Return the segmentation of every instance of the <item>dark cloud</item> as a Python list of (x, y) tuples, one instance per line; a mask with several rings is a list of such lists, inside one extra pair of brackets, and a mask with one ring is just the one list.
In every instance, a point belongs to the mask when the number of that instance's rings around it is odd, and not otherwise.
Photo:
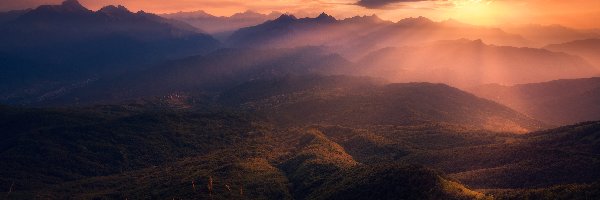
[(427, 0), (360, 0), (355, 4), (368, 8), (372, 8), (377, 9), (384, 8), (390, 5), (391, 4), (405, 2), (410, 2), (429, 1)]

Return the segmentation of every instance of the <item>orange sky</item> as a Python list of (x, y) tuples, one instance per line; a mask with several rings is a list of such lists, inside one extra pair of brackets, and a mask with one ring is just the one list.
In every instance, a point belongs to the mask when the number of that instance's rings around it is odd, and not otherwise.
[[(322, 12), (327, 12), (339, 18), (343, 18), (357, 15), (376, 14), (385, 19), (395, 21), (403, 18), (415, 16), (423, 16), (437, 20), (452, 18), (469, 23), (483, 25), (514, 24), (560, 24), (580, 28), (600, 28), (600, 0), (437, 0), (362, 0), (373, 2), (395, 2), (379, 8), (367, 8), (357, 5), (358, 0), (218, 0), (79, 0), (83, 5), (91, 9), (95, 10), (105, 5), (114, 4), (124, 5), (134, 11), (141, 10), (157, 13), (184, 11), (204, 10), (215, 15), (230, 15), (234, 13), (249, 10), (267, 13), (274, 11), (296, 13), (301, 16), (312, 16)], [(63, 0), (4, 0), (0, 5), (0, 10), (22, 9), (29, 7), (34, 7), (41, 4), (58, 4)]]

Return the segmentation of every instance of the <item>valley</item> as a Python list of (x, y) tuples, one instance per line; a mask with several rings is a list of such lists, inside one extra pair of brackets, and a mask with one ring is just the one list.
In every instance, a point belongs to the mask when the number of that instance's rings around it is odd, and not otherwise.
[[(96, 2), (68, 0), (55, 5), (40, 5), (20, 10), (0, 11), (0, 190), (2, 199), (376, 199), (449, 199), (453, 200), (556, 199), (600, 199), (600, 99), (599, 32), (595, 29), (574, 28), (561, 25), (485, 25), (418, 15), (391, 20), (389, 11), (411, 7), (393, 8), (389, 5), (443, 4), (431, 1), (376, 2), (363, 0), (347, 4), (326, 4), (323, 10), (293, 13), (279, 9), (284, 3), (264, 9), (244, 4), (243, 11), (216, 14), (200, 9), (163, 10), (159, 12), (138, 10), (142, 4), (100, 5)], [(378, 14), (339, 14), (335, 6), (362, 7)], [(175, 2), (149, 3), (170, 9)], [(462, 9), (456, 1), (450, 1), (447, 8)], [(512, 3), (489, 1), (487, 5)]]

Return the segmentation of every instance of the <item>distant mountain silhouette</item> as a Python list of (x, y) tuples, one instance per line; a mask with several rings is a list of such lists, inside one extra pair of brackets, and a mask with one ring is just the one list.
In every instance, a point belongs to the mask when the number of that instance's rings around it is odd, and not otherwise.
[(32, 10), (30, 9), (26, 9), (28, 10), (17, 10), (4, 12), (0, 12), (0, 24), (1, 24), (12, 21), (16, 19), (22, 15)]
[(343, 70), (350, 70), (353, 64), (336, 54), (329, 53), (317, 47), (304, 47), (291, 49), (267, 49), (263, 50), (247, 49), (220, 49), (206, 55), (192, 57), (163, 63), (148, 69), (124, 74), (115, 78), (108, 78), (99, 80), (83, 88), (74, 89), (71, 93), (66, 93), (44, 101), (30, 102), (34, 104), (57, 103), (72, 103), (76, 98), (80, 103), (116, 102), (144, 97), (150, 98), (170, 94), (174, 92), (183, 92), (198, 93), (207, 92), (212, 93), (219, 92), (250, 80), (291, 75), (297, 75), (317, 73), (326, 74), (336, 74), (349, 73)]
[(237, 13), (228, 17), (211, 15), (201, 10), (200, 11), (188, 12), (182, 12), (163, 14), (161, 16), (166, 18), (173, 19), (185, 22), (201, 30), (219, 37), (228, 37), (232, 32), (244, 27), (254, 26), (262, 23), (268, 20), (274, 19), (281, 15), (281, 13), (273, 12), (267, 15), (254, 12), (249, 10), (242, 13)]
[(370, 53), (358, 62), (357, 73), (388, 78), (390, 80), (403, 82), (414, 81), (439, 82), (459, 87), (469, 87), (489, 83), (512, 84), (529, 83), (547, 81), (564, 78), (581, 78), (595, 76), (599, 71), (580, 57), (541, 49), (488, 45), (479, 40), (474, 41), (462, 39), (463, 40), (441, 41), (422, 46), (410, 47), (387, 48)]
[(592, 30), (583, 30), (571, 28), (559, 25), (548, 25), (529, 24), (525, 25), (515, 25), (503, 26), (502, 29), (510, 33), (521, 35), (529, 40), (534, 41), (536, 47), (541, 47), (546, 45), (551, 44), (563, 43), (575, 40), (579, 40), (591, 38), (600, 38), (600, 33), (596, 33)]
[(251, 27), (243, 28), (233, 33), (228, 40), (228, 44), (233, 46), (254, 47), (264, 48), (269, 47), (291, 47), (309, 45), (354, 45), (351, 43), (345, 44), (352, 39), (364, 34), (368, 31), (392, 24), (391, 22), (382, 20), (376, 16), (367, 16), (350, 18), (342, 20), (337, 20), (333, 17), (325, 13), (323, 13), (314, 18), (297, 18), (293, 15), (289, 15), (285, 14), (274, 20), (271, 20), (259, 25)]
[(236, 105), (253, 110), (266, 113), (266, 116), (277, 116), (274, 120), (286, 124), (311, 124), (340, 125), (354, 127), (365, 127), (371, 125), (398, 125), (440, 123), (457, 124), (478, 129), (500, 131), (525, 132), (544, 127), (541, 123), (504, 106), (475, 96), (457, 89), (442, 84), (420, 83), (392, 84), (387, 85), (360, 78), (307, 76), (309, 77), (290, 77), (271, 80), (258, 80), (243, 84), (223, 94), (220, 101), (224, 102), (230, 105)]
[(324, 13), (315, 18), (297, 18), (292, 15), (283, 15), (277, 19), (269, 21), (259, 25), (238, 30), (228, 40), (228, 45), (254, 47), (285, 47), (307, 45), (322, 45), (334, 47), (344, 55), (346, 50), (350, 56), (360, 55), (375, 49), (385, 47), (411, 45), (440, 40), (448, 40), (464, 38), (475, 39), (482, 39), (489, 43), (522, 46), (527, 45), (528, 41), (517, 35), (509, 34), (499, 29), (474, 26), (452, 20), (440, 22), (434, 22), (424, 17), (412, 18), (407, 18), (394, 23), (382, 20), (375, 16), (354, 17), (342, 20), (338, 20)]
[(596, 39), (589, 39), (577, 40), (559, 44), (554, 44), (543, 47), (548, 50), (563, 52), (575, 55), (578, 55), (584, 58), (596, 66), (597, 69), (600, 69), (600, 34)]
[(559, 80), (541, 83), (537, 83), (509, 86), (503, 86), (495, 84), (479, 86), (468, 90), (479, 96), (498, 102), (537, 119), (556, 125), (562, 125), (585, 121), (600, 120), (600, 82), (600, 78), (590, 78), (586, 79)]
[(2, 77), (0, 81), (0, 102), (12, 98), (29, 98), (75, 87), (104, 76), (110, 76), (128, 71), (142, 68), (151, 63), (205, 53), (218, 47), (220, 43), (210, 36), (199, 32), (191, 26), (181, 22), (165, 19), (155, 15), (143, 12), (132, 13), (122, 6), (108, 6), (96, 11), (90, 11), (74, 0), (69, 0), (59, 5), (44, 5), (23, 14), (13, 20), (0, 25), (0, 73)]

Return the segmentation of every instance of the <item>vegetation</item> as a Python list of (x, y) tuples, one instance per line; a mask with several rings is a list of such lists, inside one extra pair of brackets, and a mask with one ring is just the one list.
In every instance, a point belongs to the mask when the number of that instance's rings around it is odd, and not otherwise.
[[(314, 125), (295, 127), (276, 125), (252, 115), (204, 104), (193, 104), (188, 107), (171, 106), (166, 99), (115, 106), (41, 109), (1, 107), (0, 124), (2, 128), (1, 157), (3, 161), (0, 184), (4, 188), (12, 188), (10, 198), (87, 198), (180, 198), (184, 199), (207, 198), (296, 199), (362, 199), (369, 198), (384, 199), (393, 197), (403, 199), (484, 199), (492, 197), (467, 188), (538, 188), (558, 184), (591, 183), (598, 179), (598, 133), (600, 122), (591, 122), (523, 135), (476, 130), (451, 124), (395, 125), (373, 125), (360, 128), (335, 125)], [(537, 190), (518, 190), (510, 193), (489, 192), (497, 198), (519, 198), (523, 195), (539, 195)], [(212, 179), (212, 189), (207, 189)]]

